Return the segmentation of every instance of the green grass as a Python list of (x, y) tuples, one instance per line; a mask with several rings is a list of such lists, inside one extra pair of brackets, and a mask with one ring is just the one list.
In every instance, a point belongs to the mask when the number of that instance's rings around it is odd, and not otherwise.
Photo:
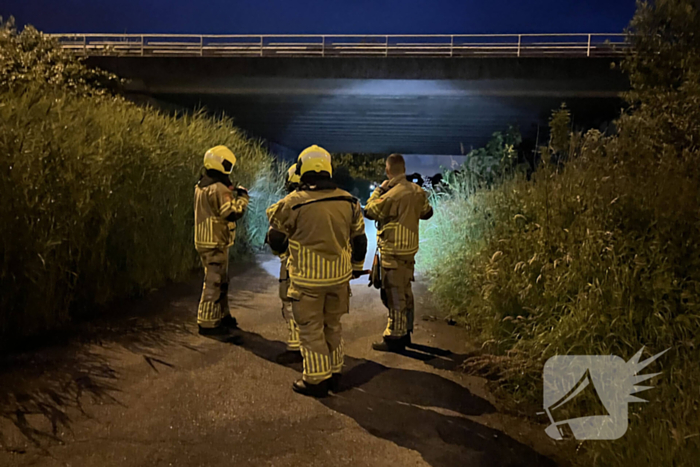
[(250, 188), (250, 202), (243, 226), (245, 242), (240, 242), (239, 247), (244, 248), (248, 252), (256, 252), (263, 251), (266, 247), (264, 242), (269, 226), (269, 222), (266, 213), (267, 208), (285, 196), (284, 185), (288, 167), (276, 161), (266, 166), (264, 170), (259, 172)]
[(646, 356), (671, 349), (643, 373), (663, 372), (646, 384), (655, 388), (638, 394), (649, 404), (631, 403), (628, 432), (619, 440), (582, 442), (576, 464), (603, 466), (696, 466), (700, 458), (700, 188), (700, 35), (700, 8), (691, 0), (658, 0), (652, 3), (639, 3), (631, 26), (633, 51), (621, 62), (630, 79), (631, 91), (625, 95), (629, 107), (616, 122), (616, 131), (606, 137), (595, 131), (571, 134), (570, 115), (563, 109), (552, 116), (549, 146), (541, 149), (542, 162), (530, 179), (515, 174), (487, 189), (475, 189), (471, 183), (454, 186), (453, 195), (435, 199), (436, 215), (433, 225), (424, 227), (422, 264), (432, 281), (432, 288), (439, 303), (466, 325), (483, 345), (483, 354), (466, 362), (471, 371), (488, 370), (498, 378), (495, 388), (520, 408), (542, 407), (542, 365), (553, 355), (617, 355), (627, 360), (644, 346)]
[(644, 345), (647, 354), (673, 349), (645, 372), (663, 371), (663, 375), (651, 380), (655, 389), (640, 394), (651, 403), (631, 405), (630, 430), (620, 441), (584, 443), (585, 465), (624, 466), (694, 465), (700, 454), (700, 370), (700, 213), (698, 201), (700, 174), (694, 158), (665, 160), (646, 156), (638, 140), (625, 132), (606, 139), (593, 130), (576, 146), (564, 167), (542, 164), (530, 180), (518, 175), (493, 188), (473, 190), (464, 185), (450, 196), (434, 197), (436, 217), (424, 226), (420, 265), (431, 278), (431, 288), (440, 304), (474, 333), (484, 345), (483, 362), (499, 373), (498, 387), (511, 401), (541, 406), (543, 364), (552, 355), (615, 354), (627, 360)]
[[(38, 333), (66, 322), (73, 313), (91, 313), (96, 305), (104, 304), (115, 298), (134, 295), (182, 278), (199, 265), (193, 246), (193, 190), (199, 176), (203, 153), (211, 146), (225, 144), (236, 153), (238, 160), (232, 178), (246, 186), (271, 185), (272, 158), (257, 141), (249, 139), (226, 119), (214, 119), (202, 114), (170, 116), (151, 108), (138, 107), (118, 97), (81, 95), (45, 87), (23, 87), (2, 92), (0, 108), (0, 198), (0, 291), (0, 336)], [(248, 229), (244, 220), (236, 250), (239, 254), (260, 243), (258, 228)], [(258, 225), (255, 200), (252, 207), (251, 225)]]
[(201, 265), (193, 246), (193, 191), (201, 173), (202, 156), (208, 148), (221, 144), (227, 145), (239, 159), (231, 177), (235, 183), (252, 188), (250, 211), (240, 224), (232, 256), (239, 259), (263, 247), (264, 208), (278, 197), (283, 180), (272, 158), (260, 141), (248, 138), (226, 118), (213, 118), (201, 112), (176, 116), (130, 103), (118, 95), (122, 82), (118, 77), (90, 68), (30, 25), (20, 32), (15, 29), (13, 19), (0, 23), (0, 200), (0, 333), (0, 347), (29, 335), (41, 333), (67, 323), (74, 315), (90, 315), (112, 300), (147, 292), (168, 282), (181, 280)]

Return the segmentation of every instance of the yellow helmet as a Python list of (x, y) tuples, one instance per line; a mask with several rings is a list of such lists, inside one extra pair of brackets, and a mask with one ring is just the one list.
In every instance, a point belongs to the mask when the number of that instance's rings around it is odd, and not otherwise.
[(319, 146), (313, 145), (302, 151), (298, 159), (298, 166), (300, 163), (300, 167), (298, 171), (300, 176), (310, 171), (319, 172), (327, 172), (332, 176), (332, 171), (331, 156), (329, 152)]
[(289, 169), (287, 175), (287, 182), (291, 184), (296, 184), (300, 183), (300, 175), (296, 173), (297, 171), (297, 164), (293, 164)]
[(232, 151), (225, 146), (219, 145), (208, 150), (205, 154), (203, 163), (205, 168), (215, 170), (223, 173), (227, 175), (231, 173), (233, 167), (236, 163), (236, 158)]

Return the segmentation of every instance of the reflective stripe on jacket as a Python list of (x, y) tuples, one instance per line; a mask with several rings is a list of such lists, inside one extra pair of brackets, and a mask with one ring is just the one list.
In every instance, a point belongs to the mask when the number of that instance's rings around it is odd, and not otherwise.
[(383, 264), (391, 263), (393, 258), (413, 258), (419, 249), (419, 220), (429, 218), (432, 214), (432, 210), (425, 192), (421, 187), (409, 181), (402, 175), (390, 180), (387, 191), (380, 187), (375, 190), (366, 205), (364, 213), (366, 217), (378, 222), (377, 241), (382, 257)]
[(353, 239), (360, 236), (364, 237), (364, 223), (359, 202), (348, 193), (339, 188), (318, 190), (299, 190), (290, 194), (267, 210), (271, 229), (283, 233), (288, 239), (289, 244), (288, 251), (289, 257), (287, 265), (292, 285), (303, 287), (324, 287), (342, 284), (350, 280), (353, 269), (362, 270), (365, 252), (353, 262)]
[(195, 188), (194, 200), (195, 206), (195, 232), (194, 239), (195, 247), (200, 250), (231, 247), (234, 243), (235, 237), (236, 223), (228, 220), (232, 217), (241, 217), (248, 206), (248, 198), (244, 196), (234, 197), (232, 189), (219, 182), (204, 186), (200, 183)]

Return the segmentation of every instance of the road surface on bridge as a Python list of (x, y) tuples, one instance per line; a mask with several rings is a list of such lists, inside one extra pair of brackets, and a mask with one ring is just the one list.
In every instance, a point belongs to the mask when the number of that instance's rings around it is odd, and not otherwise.
[(403, 355), (375, 353), (369, 347), (385, 326), (385, 313), (376, 290), (367, 288), (365, 279), (354, 280), (350, 314), (343, 319), (347, 353), (343, 392), (318, 401), (292, 393), (291, 384), (300, 375), (300, 365), (277, 361), (284, 348), (285, 329), (277, 293), (277, 258), (262, 255), (252, 264), (234, 266), (230, 295), (231, 308), (241, 327), (229, 343), (199, 337), (194, 321), (200, 282), (198, 276), (183, 284), (171, 285), (142, 299), (123, 303), (116, 314), (78, 325), (77, 331), (60, 343), (6, 358), (0, 373), (0, 465), (7, 466), (390, 466), (531, 466), (566, 465), (561, 447), (546, 437), (543, 427), (502, 412), (482, 378), (466, 375), (457, 368), (471, 348), (465, 331), (439, 319), (422, 279), (416, 285), (418, 317), (414, 341), (419, 344)]

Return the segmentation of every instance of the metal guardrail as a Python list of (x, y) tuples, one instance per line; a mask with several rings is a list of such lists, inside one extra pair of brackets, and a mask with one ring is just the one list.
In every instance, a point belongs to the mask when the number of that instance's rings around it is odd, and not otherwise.
[(157, 57), (168, 56), (197, 57), (342, 57), (365, 56), (390, 57), (574, 57), (612, 57), (624, 54), (630, 47), (624, 34), (592, 34), (507, 34), (485, 35), (183, 35), (161, 34), (52, 34), (65, 49), (87, 56), (140, 56)]

